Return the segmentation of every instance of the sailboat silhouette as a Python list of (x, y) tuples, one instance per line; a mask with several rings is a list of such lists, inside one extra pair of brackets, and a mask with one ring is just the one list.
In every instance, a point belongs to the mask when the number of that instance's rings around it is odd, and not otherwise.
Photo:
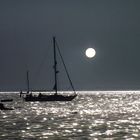
[[(54, 81), (55, 83), (53, 88), (54, 92), (54, 94), (48, 95), (46, 95), (41, 93), (40, 92), (38, 96), (33, 96), (32, 93), (29, 93), (29, 82), (28, 73), (27, 71), (27, 76), (28, 90), (26, 96), (25, 95), (24, 100), (28, 102), (29, 101), (33, 101), (31, 102), (38, 101), (72, 101), (77, 95), (74, 88), (73, 84), (71, 80), (65, 64), (59, 48), (57, 45), (57, 48), (56, 47), (56, 40), (54, 36), (53, 38), (53, 50), (54, 64), (53, 69), (54, 67)], [(57, 88), (58, 78), (57, 76), (58, 72), (57, 63), (56, 52), (56, 48), (58, 51), (58, 52), (60, 56), (64, 67), (69, 81), (74, 93), (73, 95), (62, 95), (58, 94), (58, 86)]]

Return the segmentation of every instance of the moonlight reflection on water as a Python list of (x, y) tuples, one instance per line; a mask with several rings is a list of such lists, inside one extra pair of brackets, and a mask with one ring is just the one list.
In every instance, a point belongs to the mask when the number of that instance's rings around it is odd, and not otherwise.
[(25, 102), (21, 100), (17, 94), (6, 94), (2, 93), (0, 96), (2, 98), (6, 96), (14, 98), (14, 102), (4, 104), (8, 107), (12, 106), (16, 109), (8, 111), (0, 111), (0, 125), (1, 123), (0, 132), (0, 140), (7, 139), (17, 139), (21, 140), (30, 139), (67, 139), (71, 140), (75, 139), (79, 140), (80, 139), (90, 139), (95, 138), (100, 139), (104, 138), (121, 139), (127, 139), (132, 138), (136, 139), (140, 138), (140, 91), (134, 92), (105, 92), (107, 91), (102, 92), (98, 91), (99, 92), (87, 92), (93, 94), (86, 94), (88, 95), (79, 94), (77, 98), (71, 102)]

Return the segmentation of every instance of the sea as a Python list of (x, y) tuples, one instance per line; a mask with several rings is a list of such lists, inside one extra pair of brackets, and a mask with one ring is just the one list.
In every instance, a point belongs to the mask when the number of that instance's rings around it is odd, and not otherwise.
[(0, 92), (0, 99), (11, 98), (13, 99), (13, 102), (5, 102), (3, 103), (6, 107), (15, 109), (13, 110), (0, 110), (0, 140), (139, 140), (140, 138), (140, 91), (77, 91), (78, 96), (72, 101), (68, 102), (25, 102), (21, 97), (20, 99), (19, 93), (12, 93), (10, 92), (6, 93)]

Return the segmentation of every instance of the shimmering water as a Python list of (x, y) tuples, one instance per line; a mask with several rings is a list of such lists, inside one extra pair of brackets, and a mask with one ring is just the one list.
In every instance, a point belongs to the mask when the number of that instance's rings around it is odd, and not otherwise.
[[(93, 139), (97, 140), (103, 139), (107, 140), (134, 139), (140, 139), (140, 91), (111, 92), (106, 91), (102, 92), (98, 91), (99, 92), (80, 92), (84, 94), (79, 94), (77, 98), (71, 102), (42, 102), (44, 103), (36, 102), (33, 103), (29, 102), (25, 102), (19, 98), (18, 94), (11, 94), (13, 93), (5, 94), (0, 94), (1, 99), (7, 96), (14, 99), (14, 102), (8, 103), (3, 103), (8, 107), (14, 107), (14, 110), (8, 111), (0, 111), (0, 140), (36, 140), (43, 140), (47, 139), (54, 140), (89, 140)], [(85, 93), (89, 93), (86, 96)]]

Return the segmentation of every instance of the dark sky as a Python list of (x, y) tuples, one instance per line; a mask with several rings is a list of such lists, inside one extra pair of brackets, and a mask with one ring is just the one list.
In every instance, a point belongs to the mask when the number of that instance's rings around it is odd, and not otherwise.
[[(26, 89), (26, 70), (30, 70), (30, 78), (31, 88), (38, 89), (52, 87), (53, 77), (50, 78), (52, 67), (50, 56), (52, 55), (51, 51), (52, 45), (52, 36), (56, 36), (59, 45), (63, 56), (76, 90), (116, 90), (121, 89), (125, 90), (130, 89), (140, 89), (140, 0), (31, 0), (1, 0), (0, 3), (0, 75), (0, 89), (7, 90)], [(87, 47), (92, 47), (96, 49), (96, 57), (92, 59), (86, 58), (84, 52)], [(65, 78), (61, 76), (61, 72), (59, 77), (62, 81), (61, 83), (65, 86)]]

